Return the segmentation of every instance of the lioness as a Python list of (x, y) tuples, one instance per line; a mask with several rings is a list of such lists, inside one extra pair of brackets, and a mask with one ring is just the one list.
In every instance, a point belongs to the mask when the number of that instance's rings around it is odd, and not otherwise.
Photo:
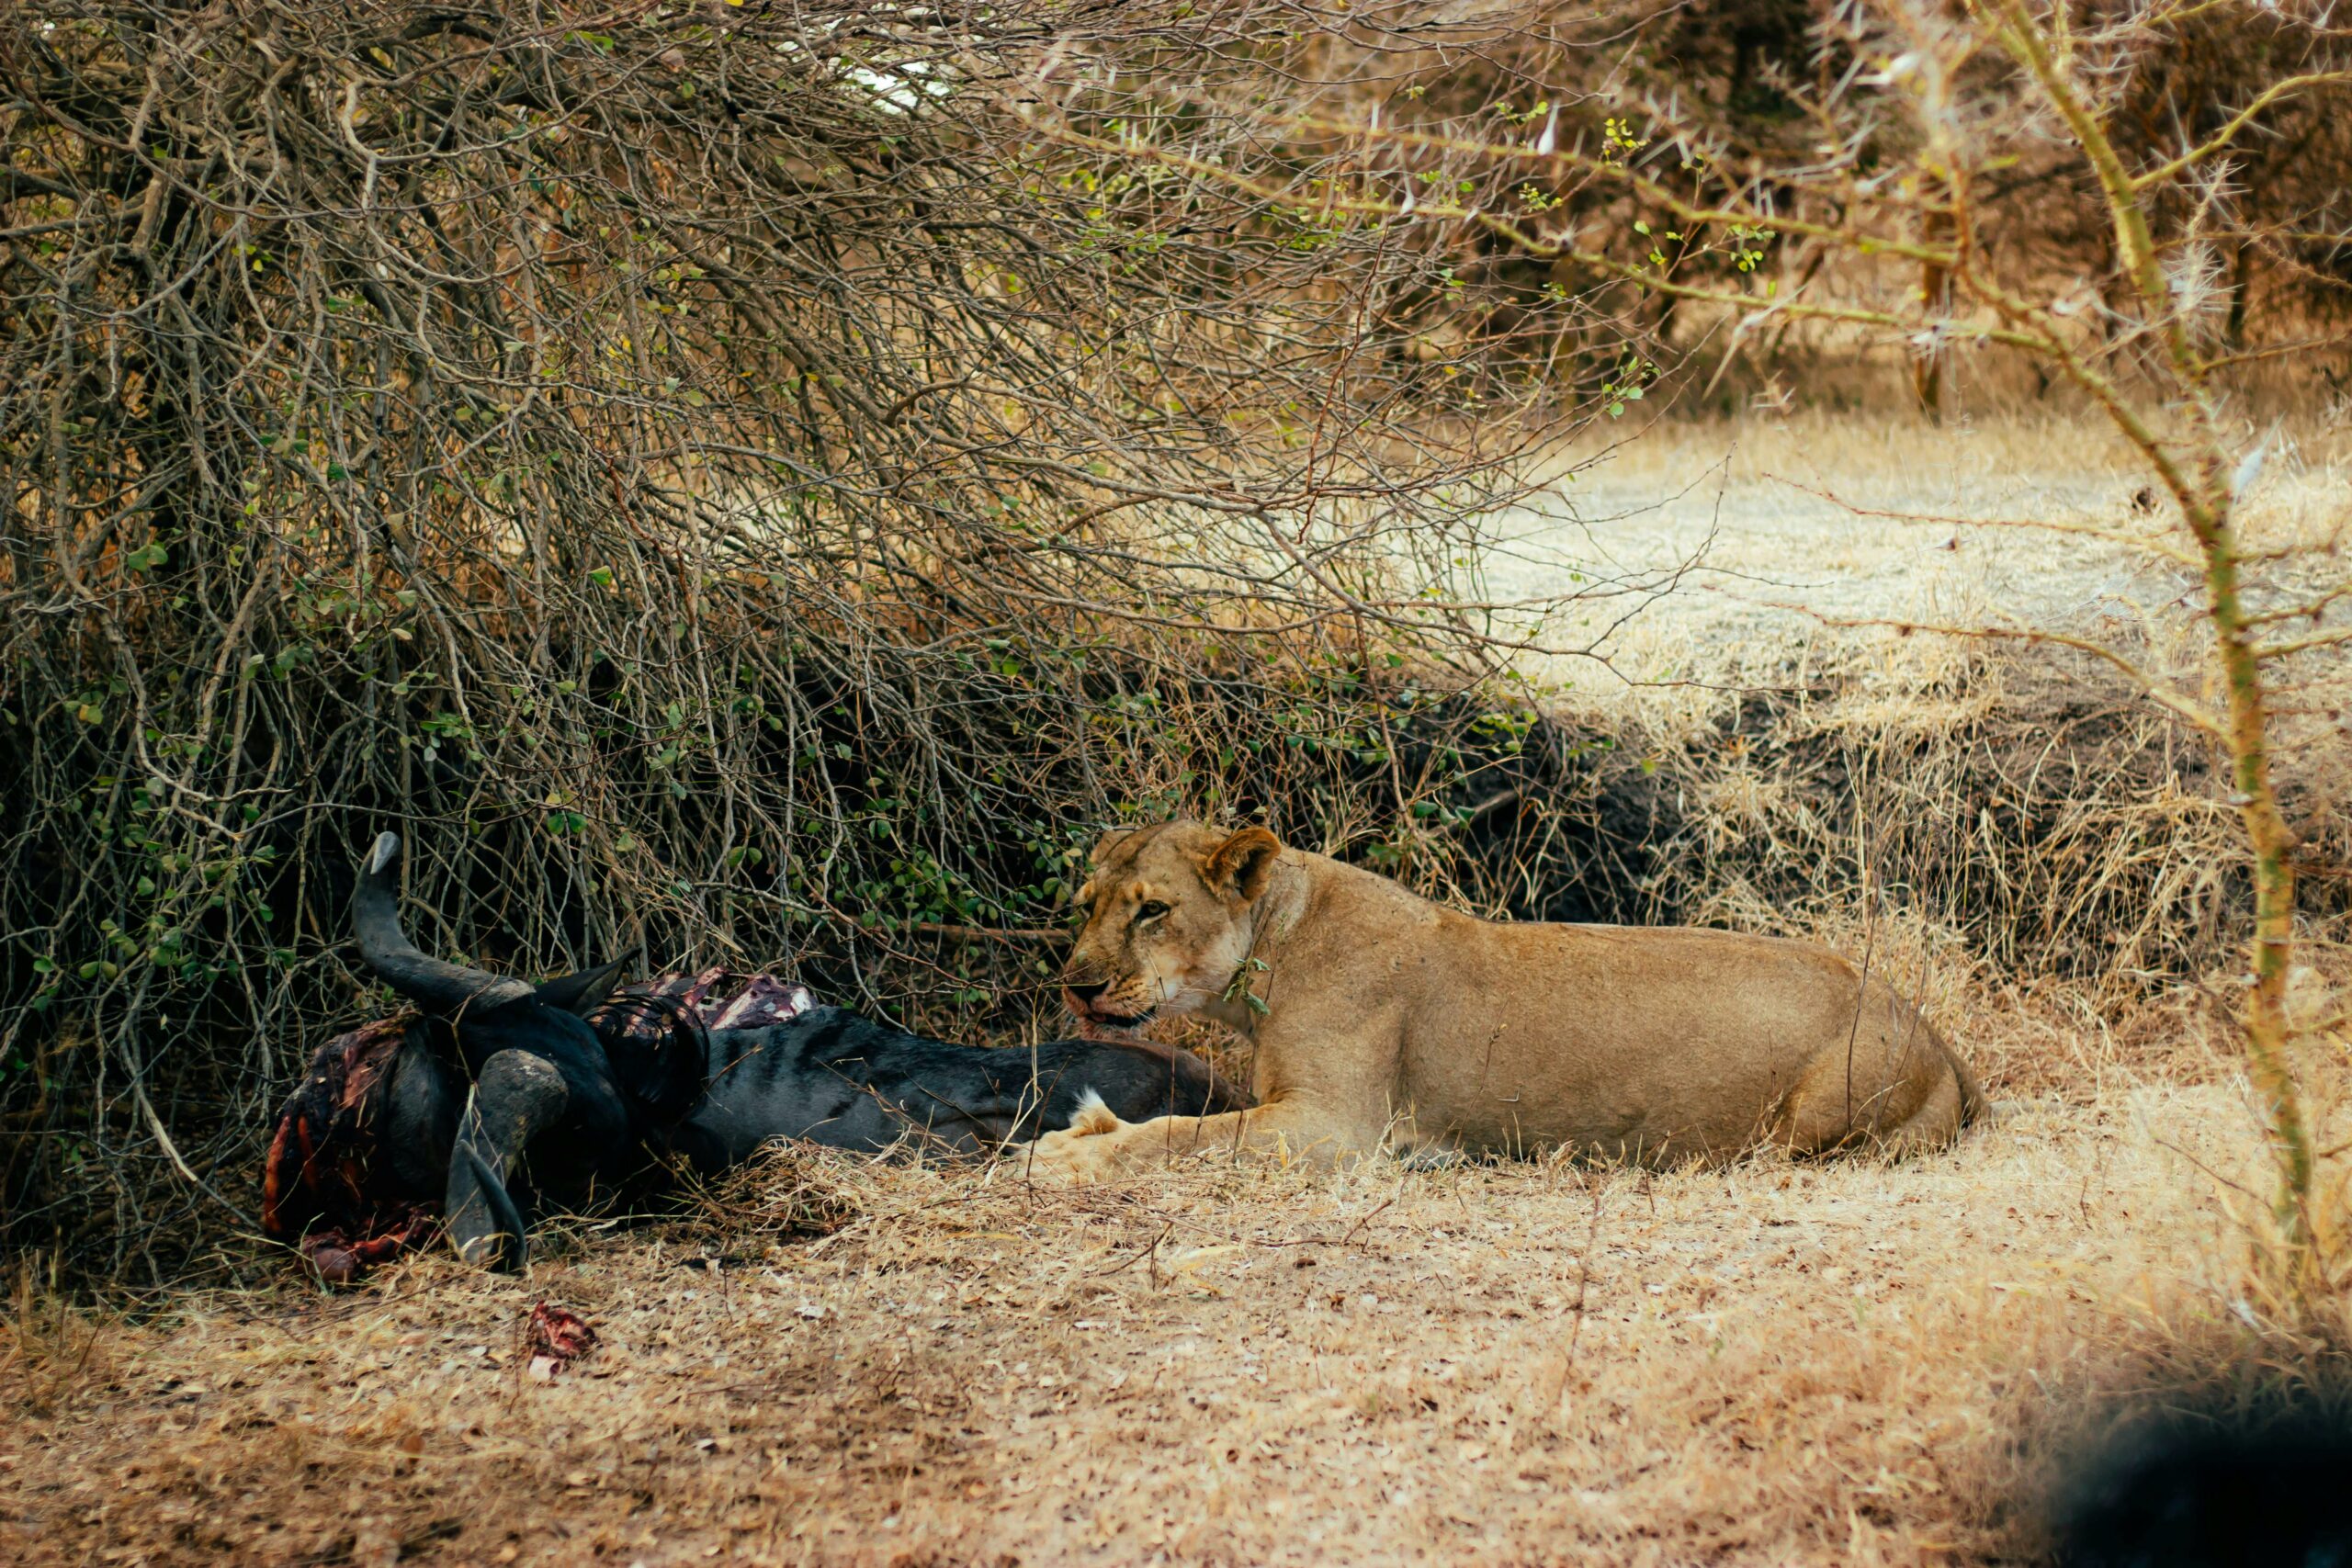
[(1909, 1001), (1820, 945), (1705, 929), (1488, 922), (1440, 907), (1374, 874), (1282, 844), (1262, 827), (1227, 832), (1182, 819), (1104, 837), (1080, 899), (1087, 914), (1063, 975), (1069, 1008), (1094, 1030), (1129, 1031), (1156, 1016), (1200, 1012), (1253, 1039), (1258, 1109), (1127, 1124), (1100, 1109), (1035, 1144), (1030, 1169), (1046, 1179), (1089, 1181), (1136, 1170), (1178, 1153), (1223, 1147), (1324, 1160), (1380, 1147), (1511, 1154), (1558, 1146), (1653, 1164), (1736, 1152), (1766, 1141), (1804, 1155), (1857, 1145), (1894, 1152), (1944, 1145), (1982, 1108), (1982, 1093), (1942, 1038)]

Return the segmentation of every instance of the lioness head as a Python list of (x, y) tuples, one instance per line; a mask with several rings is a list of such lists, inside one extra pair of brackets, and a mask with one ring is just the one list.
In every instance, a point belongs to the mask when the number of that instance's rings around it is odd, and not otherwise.
[(1283, 846), (1271, 831), (1255, 826), (1230, 832), (1180, 819), (1151, 827), (1107, 833), (1093, 851), (1091, 878), (1077, 895), (1085, 919), (1063, 973), (1066, 1004), (1082, 1022), (1103, 1029), (1133, 1029), (1158, 1014), (1190, 1012), (1223, 998), (1249, 953), (1252, 932), (1250, 908), (1265, 888)]

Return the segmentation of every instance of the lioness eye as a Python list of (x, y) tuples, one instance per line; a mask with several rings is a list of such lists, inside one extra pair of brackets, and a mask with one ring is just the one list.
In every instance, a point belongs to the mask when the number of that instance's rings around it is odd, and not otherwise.
[(1168, 913), (1170, 907), (1160, 901), (1147, 901), (1138, 906), (1136, 918), (1138, 922), (1156, 919)]

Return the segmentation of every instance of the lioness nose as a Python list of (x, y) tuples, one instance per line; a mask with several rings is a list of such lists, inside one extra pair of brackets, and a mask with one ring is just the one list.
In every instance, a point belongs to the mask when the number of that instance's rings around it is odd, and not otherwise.
[(1101, 995), (1107, 987), (1107, 982), (1082, 983), (1066, 982), (1066, 988), (1074, 998), (1082, 1002), (1091, 1001)]

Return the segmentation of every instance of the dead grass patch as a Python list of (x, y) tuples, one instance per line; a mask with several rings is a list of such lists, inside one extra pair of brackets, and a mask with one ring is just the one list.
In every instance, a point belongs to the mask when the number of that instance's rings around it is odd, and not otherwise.
[[(1904, 1164), (1774, 1162), (1657, 1175), (1539, 1164), (1414, 1172), (1380, 1161), (1342, 1175), (1199, 1167), (1116, 1190), (1036, 1193), (1011, 1163), (983, 1169), (786, 1156), (714, 1200), (712, 1218), (568, 1245), (516, 1282), (418, 1258), (354, 1295), (192, 1296), (151, 1322), (53, 1327), (53, 1310), (20, 1298), (6, 1327), (6, 1395), (19, 1437), (0, 1466), (0, 1550), (16, 1562), (1939, 1562), (2030, 1555), (2045, 1458), (2175, 1360), (2204, 1366), (2284, 1343), (2242, 1291), (2245, 1218), (2231, 1190), (2260, 1156), (2237, 1083), (2221, 1069), (2182, 1082), (2079, 999), (1968, 986), (1950, 1001), (2002, 1105), (1953, 1153)], [(586, 1314), (605, 1345), (548, 1385), (526, 1379), (519, 1325), (543, 1296)], [(827, 1234), (793, 1239), (813, 1190), (827, 1192)]]

